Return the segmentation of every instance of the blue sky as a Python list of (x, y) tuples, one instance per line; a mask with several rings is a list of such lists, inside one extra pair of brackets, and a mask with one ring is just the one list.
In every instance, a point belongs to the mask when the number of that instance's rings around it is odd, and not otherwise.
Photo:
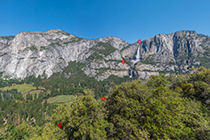
[(140, 39), (144, 40), (160, 33), (171, 33), (180, 30), (194, 30), (200, 33), (205, 34), (210, 36), (210, 0), (5, 0), (1, 1), (0, 10), (0, 36), (13, 35), (23, 31), (40, 31), (44, 32), (51, 29), (59, 29), (83, 38), (91, 39), (109, 36), (115, 36), (132, 43)]

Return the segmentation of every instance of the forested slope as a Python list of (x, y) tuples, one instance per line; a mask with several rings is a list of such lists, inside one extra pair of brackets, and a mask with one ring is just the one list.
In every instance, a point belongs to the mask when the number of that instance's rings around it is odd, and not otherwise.
[[(210, 69), (206, 69), (202, 67), (194, 70), (194, 73), (177, 76), (172, 75), (168, 76), (161, 75), (157, 76), (152, 76), (148, 79), (143, 81), (137, 80), (120, 84), (115, 86), (106, 94), (107, 100), (103, 101), (94, 97), (94, 91), (90, 89), (85, 89), (84, 94), (78, 95), (75, 100), (64, 104), (52, 105), (44, 101), (50, 97), (47, 93), (34, 96), (30, 95), (26, 98), (23, 98), (22, 94), (14, 90), (1, 91), (0, 106), (1, 117), (6, 117), (7, 124), (4, 120), (0, 122), (0, 139), (26, 139), (43, 140), (88, 139), (95, 139), (99, 140), (112, 139), (128, 139), (126, 140), (145, 139), (202, 139), (207, 140), (210, 136), (209, 132), (210, 128), (210, 122), (209, 118), (210, 114), (209, 110), (210, 100)], [(27, 119), (19, 119), (24, 118), (21, 112), (31, 116)], [(9, 115), (17, 116), (17, 119), (9, 120)], [(30, 117), (37, 118), (37, 114), (40, 119), (35, 121)], [(63, 126), (61, 128), (57, 126), (60, 122)], [(10, 107), (5, 107), (10, 103)], [(24, 108), (26, 110), (17, 111)], [(51, 108), (55, 108), (53, 113)], [(16, 112), (14, 112), (16, 106), (17, 108)], [(9, 110), (13, 107), (13, 110)]]

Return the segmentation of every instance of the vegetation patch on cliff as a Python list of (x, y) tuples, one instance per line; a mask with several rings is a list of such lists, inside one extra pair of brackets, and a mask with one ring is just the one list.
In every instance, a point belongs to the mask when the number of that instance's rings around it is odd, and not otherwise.
[(91, 50), (92, 50), (97, 53), (102, 54), (105, 56), (109, 55), (110, 54), (116, 50), (116, 48), (115, 48), (108, 43), (100, 42), (95, 46), (90, 49)]

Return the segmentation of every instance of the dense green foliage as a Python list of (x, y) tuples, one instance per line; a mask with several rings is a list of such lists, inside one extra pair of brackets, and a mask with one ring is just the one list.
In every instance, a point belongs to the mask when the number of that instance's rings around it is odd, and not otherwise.
[(51, 96), (64, 95), (80, 94), (84, 94), (84, 89), (88, 88), (94, 90), (96, 99), (97, 98), (101, 98), (99, 97), (106, 95), (110, 89), (110, 87), (114, 86), (115, 84), (119, 84), (126, 81), (130, 80), (128, 77), (120, 78), (116, 76), (111, 76), (107, 79), (103, 81), (98, 81), (94, 78), (93, 77), (89, 77), (81, 70), (84, 66), (84, 64), (75, 62), (70, 62), (68, 66), (64, 68), (62, 72), (58, 72), (53, 74), (50, 78), (46, 79), (42, 79), (41, 77), (36, 78), (32, 77), (26, 79), (25, 82), (31, 83), (32, 82), (34, 83), (36, 87), (40, 86), (45, 88), (46, 90), (50, 90), (51, 92)]
[[(48, 112), (50, 105), (45, 102), (51, 95), (40, 94), (36, 99), (29, 96), (25, 100), (17, 90), (8, 91), (4, 91), (0, 104), (1, 113), (5, 111), (2, 102), (9, 100), (14, 102), (14, 99), (23, 101), (22, 104), (27, 106), (16, 106), (19, 108), (25, 108), (24, 112), (28, 112), (36, 118), (38, 117), (32, 111), (43, 113), (44, 111), (46, 115), (40, 116), (44, 121), (44, 123), (32, 123), (26, 119), (15, 124), (10, 122), (4, 125), (4, 129), (0, 129), (0, 139), (18, 139), (47, 140), (65, 140), (72, 139), (90, 140), (98, 139), (96, 140), (114, 139), (118, 140), (123, 139), (127, 140), (152, 139), (188, 139), (192, 140), (197, 139), (207, 140), (210, 136), (209, 132), (210, 128), (210, 122), (209, 118), (210, 114), (209, 106), (210, 82), (210, 69), (201, 68), (194, 70), (194, 73), (177, 76), (163, 76), (165, 75), (154, 76), (144, 81), (137, 80), (130, 82), (125, 82), (116, 86), (106, 94), (108, 99), (104, 102), (94, 97), (94, 91), (86, 88), (82, 89), (83, 94), (78, 95), (73, 102), (58, 105), (52, 114)], [(35, 107), (32, 102), (36, 103), (40, 103), (39, 109), (34, 110)], [(62, 123), (63, 125), (60, 129), (57, 125), (58, 123)], [(13, 120), (17, 121), (19, 119), (14, 116)], [(74, 83), (75, 86), (80, 83)], [(12, 107), (11, 105), (7, 110)], [(45, 80), (47, 82), (53, 81), (49, 81)]]
[(199, 67), (201, 68), (196, 69), (193, 74), (182, 75), (177, 77), (178, 78), (170, 77), (169, 81), (170, 80), (171, 80), (173, 85), (172, 88), (172, 89), (177, 91), (177, 92), (181, 93), (183, 97), (187, 97), (196, 100), (201, 101), (201, 102), (209, 107), (210, 103), (210, 85), (209, 87), (210, 81), (210, 69), (206, 69), (203, 67)]
[[(12, 123), (16, 125), (20, 123), (22, 119), (23, 120), (30, 120), (28, 121), (32, 124), (36, 123), (34, 124), (42, 125), (45, 121), (46, 113), (49, 114), (52, 112), (53, 105), (48, 104), (45, 102), (43, 102), (46, 97), (44, 94), (44, 93), (37, 95), (33, 96), (29, 94), (28, 94), (25, 99), (22, 94), (17, 91), (16, 89), (11, 89), (13, 90), (1, 91), (0, 89), (0, 124), (10, 124)], [(41, 113), (36, 113), (39, 112)]]
[(1, 88), (5, 87), (10, 86), (13, 84), (21, 84), (24, 82), (16, 79), (14, 79), (6, 80), (1, 78), (2, 77), (2, 73), (0, 73), (0, 89)]

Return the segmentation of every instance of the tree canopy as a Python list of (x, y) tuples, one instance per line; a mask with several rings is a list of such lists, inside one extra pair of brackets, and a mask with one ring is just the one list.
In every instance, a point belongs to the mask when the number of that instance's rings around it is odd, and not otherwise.
[[(2, 133), (0, 128), (0, 139), (25, 139), (40, 140), (44, 139), (49, 140), (97, 140), (114, 139), (119, 140), (160, 139), (201, 139), (207, 140), (210, 136), (209, 132), (210, 128), (210, 122), (209, 118), (210, 114), (209, 106), (210, 80), (210, 70), (204, 68), (196, 69), (194, 73), (177, 76), (166, 76), (162, 75), (156, 76), (152, 76), (148, 79), (144, 81), (138, 80), (127, 82), (114, 86), (107, 95), (107, 100), (103, 101), (95, 98), (94, 91), (87, 89), (84, 90), (85, 95), (80, 95), (72, 102), (59, 105), (54, 109), (53, 113), (45, 117), (45, 123), (40, 125), (34, 124), (30, 124), (26, 120), (16, 125), (7, 124)], [(59, 127), (57, 126), (60, 122), (63, 126)], [(47, 103), (42, 105), (43, 107), (49, 105)], [(30, 97), (28, 100), (32, 100)]]

